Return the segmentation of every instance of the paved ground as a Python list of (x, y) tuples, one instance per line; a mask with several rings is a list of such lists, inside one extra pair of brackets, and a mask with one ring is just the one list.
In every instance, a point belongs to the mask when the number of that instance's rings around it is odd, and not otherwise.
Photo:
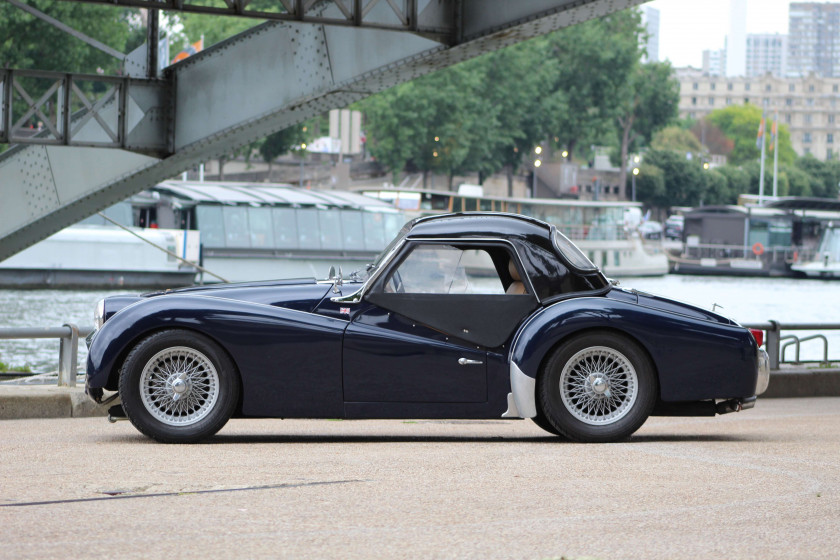
[(840, 542), (840, 398), (760, 400), (755, 410), (714, 418), (652, 418), (630, 442), (607, 445), (581, 445), (558, 442), (527, 421), (365, 421), (233, 420), (211, 443), (191, 446), (159, 445), (141, 437), (127, 421), (110, 426), (103, 418), (0, 420), (0, 557), (7, 558), (539, 558), (837, 558)]

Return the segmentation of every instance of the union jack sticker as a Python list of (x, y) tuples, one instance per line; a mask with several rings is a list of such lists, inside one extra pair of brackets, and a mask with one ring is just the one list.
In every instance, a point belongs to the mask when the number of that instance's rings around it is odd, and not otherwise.
[(348, 307), (340, 307), (340, 314), (347, 315), (351, 314), (350, 313), (350, 308)]

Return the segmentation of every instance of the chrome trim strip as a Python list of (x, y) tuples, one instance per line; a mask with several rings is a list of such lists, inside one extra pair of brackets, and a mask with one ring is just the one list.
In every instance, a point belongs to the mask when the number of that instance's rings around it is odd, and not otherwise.
[(395, 255), (402, 247), (406, 241), (404, 237), (383, 259), (379, 266), (373, 272), (366, 282), (362, 285), (360, 289), (353, 293), (346, 296), (338, 296), (330, 298), (332, 302), (352, 304), (360, 302), (366, 292), (368, 287), (372, 285), (385, 268), (389, 265)]
[(518, 417), (525, 418), (532, 418), (536, 416), (535, 390), (536, 379), (527, 376), (521, 370), (512, 360), (510, 366), (510, 377), (512, 394), (515, 407)]

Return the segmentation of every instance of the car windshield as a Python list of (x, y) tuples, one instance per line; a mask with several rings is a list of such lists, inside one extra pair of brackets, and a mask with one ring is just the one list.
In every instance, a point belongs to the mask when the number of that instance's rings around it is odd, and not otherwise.
[(411, 228), (412, 221), (404, 225), (395, 237), (376, 258), (373, 263), (370, 263), (361, 268), (354, 271), (349, 275), (351, 279), (364, 282), (368, 279), (373, 272), (381, 265), (383, 261), (403, 239)]
[(568, 261), (573, 266), (581, 270), (596, 270), (597, 268), (580, 250), (580, 249), (558, 230), (554, 228), (553, 241), (555, 247)]

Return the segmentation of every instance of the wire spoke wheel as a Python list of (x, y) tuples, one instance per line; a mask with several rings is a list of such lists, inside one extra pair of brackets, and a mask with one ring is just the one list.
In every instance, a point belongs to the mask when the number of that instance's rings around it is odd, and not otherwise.
[(145, 365), (139, 379), (141, 400), (147, 411), (160, 422), (172, 426), (187, 426), (199, 422), (213, 410), (219, 395), (220, 381), (218, 371), (209, 358), (198, 350), (184, 346), (175, 346), (156, 353)]
[(653, 410), (658, 394), (658, 384), (656, 370), (650, 356), (638, 343), (618, 333), (599, 331), (588, 331), (565, 341), (550, 353), (537, 382), (539, 415), (552, 427), (548, 431), (559, 434), (574, 441), (598, 443), (619, 441), (630, 436), (642, 425)]
[(604, 346), (596, 346), (581, 350), (571, 357), (563, 369), (559, 381), (559, 390), (563, 404), (574, 417), (587, 424), (600, 425), (613, 423), (625, 416), (632, 408), (638, 394), (639, 387), (636, 371), (632, 364), (620, 351)]

